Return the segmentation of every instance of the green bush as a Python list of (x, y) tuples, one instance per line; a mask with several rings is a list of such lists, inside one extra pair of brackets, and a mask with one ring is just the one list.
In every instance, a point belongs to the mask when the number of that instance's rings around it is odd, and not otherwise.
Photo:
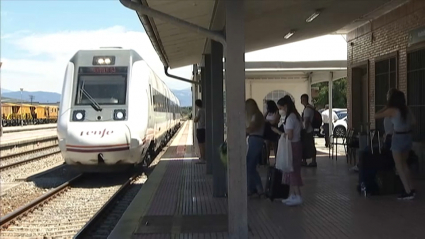
[(226, 141), (222, 143), (219, 148), (220, 158), (225, 168), (226, 167), (227, 169), (227, 163), (228, 159), (227, 154), (227, 143)]

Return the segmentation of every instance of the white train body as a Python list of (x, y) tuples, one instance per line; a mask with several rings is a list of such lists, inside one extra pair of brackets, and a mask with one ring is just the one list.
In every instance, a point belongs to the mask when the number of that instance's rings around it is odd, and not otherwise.
[(80, 50), (72, 58), (68, 64), (64, 79), (57, 126), (59, 145), (63, 158), (67, 164), (76, 165), (98, 165), (135, 164), (140, 163), (146, 153), (159, 147), (180, 125), (180, 106), (179, 101), (163, 82), (146, 63), (134, 50), (109, 48), (111, 49), (87, 50)]

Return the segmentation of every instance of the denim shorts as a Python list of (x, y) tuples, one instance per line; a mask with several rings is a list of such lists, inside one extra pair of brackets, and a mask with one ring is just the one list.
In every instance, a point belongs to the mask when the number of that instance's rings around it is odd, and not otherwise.
[(412, 147), (412, 135), (409, 133), (404, 134), (400, 134), (394, 133), (392, 137), (391, 146), (391, 150), (394, 152), (403, 152), (410, 151)]

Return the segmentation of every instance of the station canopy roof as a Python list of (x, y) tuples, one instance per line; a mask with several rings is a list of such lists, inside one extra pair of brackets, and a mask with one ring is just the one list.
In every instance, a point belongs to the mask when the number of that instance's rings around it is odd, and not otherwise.
[[(245, 0), (245, 38), (246, 52), (258, 50), (329, 34), (344, 34), (404, 4), (408, 0), (319, 0), (315, 1), (307, 0)], [(209, 53), (209, 44), (205, 36), (188, 30), (172, 23), (138, 13), (140, 19), (151, 41), (163, 64), (171, 68), (175, 68), (202, 62), (202, 54)], [(211, 30), (223, 30), (225, 23), (225, 0), (133, 0), (161, 12)], [(316, 12), (321, 13), (314, 20), (309, 23), (305, 20)], [(283, 38), (291, 31), (295, 33), (288, 39)]]

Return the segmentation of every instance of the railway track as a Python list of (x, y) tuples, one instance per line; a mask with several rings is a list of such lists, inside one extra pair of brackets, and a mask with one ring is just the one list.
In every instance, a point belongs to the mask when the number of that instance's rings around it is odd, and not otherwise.
[(135, 174), (110, 198), (107, 202), (81, 229), (74, 237), (75, 239), (92, 238), (107, 238), (110, 233), (113, 229), (118, 221), (140, 189), (147, 178), (141, 175)]
[(43, 195), (35, 200), (2, 218), (0, 222), (2, 238), (21, 237), (51, 237), (72, 238), (86, 222), (90, 220), (95, 213), (99, 211), (106, 202), (124, 185), (130, 180), (127, 175), (111, 175), (111, 177), (105, 178), (95, 175), (80, 174), (76, 177)]
[(54, 148), (55, 148), (59, 145), (56, 143), (51, 145), (39, 147), (38, 147), (34, 149), (24, 150), (26, 151), (15, 153), (9, 154), (1, 157), (0, 165), (3, 165), (5, 162), (15, 158), (22, 157), (29, 154), (33, 154), (38, 152)]
[[(129, 177), (128, 173), (117, 175), (93, 174), (82, 174), (53, 189), (27, 204), (8, 214), (0, 220), (1, 238), (32, 237), (49, 237), (72, 238), (75, 234), (75, 238), (106, 238), (113, 229), (123, 213), (141, 188), (146, 179), (141, 172), (144, 171), (149, 174), (152, 169), (144, 167), (142, 171), (134, 173)], [(160, 155), (157, 153), (151, 163), (154, 164), (159, 161)], [(174, 133), (169, 142), (174, 138)]]
[[(55, 155), (60, 153), (60, 150), (54, 150), (53, 152), (45, 153), (38, 156), (33, 156), (27, 159), (22, 160), (15, 162), (9, 163), (5, 165), (0, 166), (0, 171), (1, 171), (15, 167), (17, 167), (31, 162), (43, 159), (47, 157)], [(51, 146), (53, 147), (48, 147), (48, 149), (58, 148), (56, 147), (58, 146)], [(38, 150), (37, 150), (38, 152), (40, 151)], [(3, 159), (2, 160), (3, 162)]]

